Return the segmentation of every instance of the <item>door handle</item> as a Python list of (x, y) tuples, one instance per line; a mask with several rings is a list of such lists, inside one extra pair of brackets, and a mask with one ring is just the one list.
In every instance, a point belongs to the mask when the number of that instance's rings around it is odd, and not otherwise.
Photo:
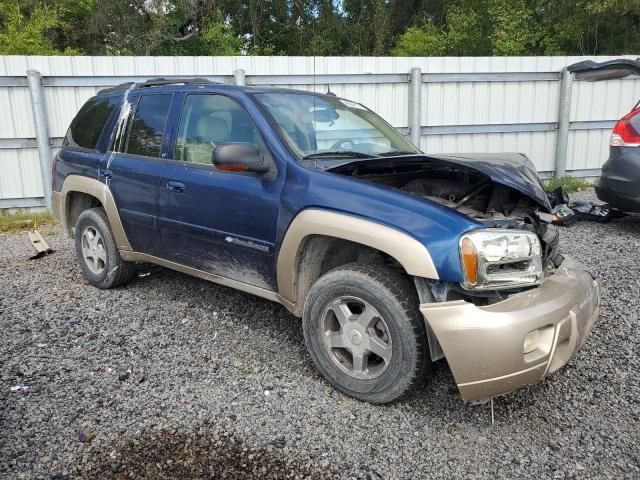
[(113, 173), (111, 170), (107, 169), (101, 169), (99, 172), (99, 176), (102, 178), (109, 179), (113, 177)]
[(167, 182), (166, 187), (169, 191), (179, 193), (184, 191), (185, 190), (185, 186), (183, 183), (176, 181), (171, 180)]

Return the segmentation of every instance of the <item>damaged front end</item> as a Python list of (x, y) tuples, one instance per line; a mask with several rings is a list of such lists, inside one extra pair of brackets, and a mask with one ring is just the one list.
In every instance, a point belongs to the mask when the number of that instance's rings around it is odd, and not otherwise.
[(464, 400), (479, 400), (509, 392), (521, 386), (536, 382), (566, 364), (584, 342), (600, 312), (599, 284), (584, 267), (558, 253), (559, 235), (551, 205), (531, 162), (522, 155), (504, 154), (491, 156), (414, 156), (346, 163), (332, 167), (332, 171), (397, 189), (443, 206), (468, 217), (485, 226), (465, 233), (460, 238), (459, 251), (464, 277), (462, 282), (415, 278), (422, 310), (426, 323), (430, 354), (433, 361), (446, 358)]
[[(436, 301), (465, 299), (477, 305), (484, 305), (503, 300), (506, 296), (540, 284), (543, 278), (553, 273), (558, 266), (553, 262), (558, 253), (559, 235), (551, 205), (534, 168), (529, 159), (519, 154), (498, 154), (494, 155), (445, 155), (435, 156), (415, 155), (346, 163), (330, 167), (331, 171), (394, 188), (443, 206), (471, 218), (486, 227), (464, 236), (460, 244), (460, 254), (465, 272), (465, 280), (461, 282), (432, 281), (429, 286)], [(488, 248), (488, 252), (483, 252), (483, 246)], [(500, 249), (507, 253), (501, 256)]]

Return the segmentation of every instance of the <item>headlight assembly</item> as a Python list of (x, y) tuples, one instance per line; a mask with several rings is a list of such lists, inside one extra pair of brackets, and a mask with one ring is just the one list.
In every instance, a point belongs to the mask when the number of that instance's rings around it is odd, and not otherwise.
[(470, 290), (493, 290), (522, 287), (539, 284), (543, 277), (540, 241), (534, 233), (518, 230), (482, 229), (463, 235), (460, 241), (460, 253), (465, 279), (462, 283), (463, 288)]

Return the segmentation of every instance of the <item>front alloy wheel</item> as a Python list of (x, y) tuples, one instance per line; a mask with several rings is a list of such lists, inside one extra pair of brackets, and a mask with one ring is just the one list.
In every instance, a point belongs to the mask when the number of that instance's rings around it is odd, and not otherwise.
[(406, 275), (400, 270), (374, 264), (352, 263), (334, 269), (322, 276), (311, 288), (305, 301), (303, 316), (303, 330), (307, 348), (318, 370), (330, 383), (343, 392), (356, 398), (375, 403), (385, 403), (395, 400), (411, 389), (424, 378), (425, 371), (429, 366), (424, 320), (419, 311), (417, 294)]
[(354, 378), (367, 379), (373, 379), (381, 375), (389, 366), (392, 356), (392, 342), (387, 325), (379, 312), (368, 301), (355, 297), (341, 297), (330, 303), (324, 312), (322, 320), (323, 342), (326, 349), (335, 365)]

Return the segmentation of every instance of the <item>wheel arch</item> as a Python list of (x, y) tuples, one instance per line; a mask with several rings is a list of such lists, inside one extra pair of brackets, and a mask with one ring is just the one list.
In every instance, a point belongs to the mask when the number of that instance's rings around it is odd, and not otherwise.
[(53, 192), (53, 206), (54, 214), (66, 230), (70, 233), (80, 213), (87, 208), (99, 206), (104, 209), (116, 242), (118, 249), (131, 251), (132, 249), (125, 232), (112, 194), (109, 186), (94, 179), (78, 175), (70, 175), (65, 179), (61, 192)]
[(438, 274), (428, 249), (416, 239), (405, 233), (391, 227), (369, 220), (347, 214), (319, 209), (307, 209), (298, 214), (291, 223), (281, 244), (277, 260), (277, 281), (279, 294), (285, 300), (295, 305), (294, 313), (301, 313), (307, 292), (320, 271), (319, 263), (329, 250), (330, 243), (323, 239), (338, 239), (376, 251), (381, 252), (397, 262), (408, 275), (434, 279), (438, 279)]

